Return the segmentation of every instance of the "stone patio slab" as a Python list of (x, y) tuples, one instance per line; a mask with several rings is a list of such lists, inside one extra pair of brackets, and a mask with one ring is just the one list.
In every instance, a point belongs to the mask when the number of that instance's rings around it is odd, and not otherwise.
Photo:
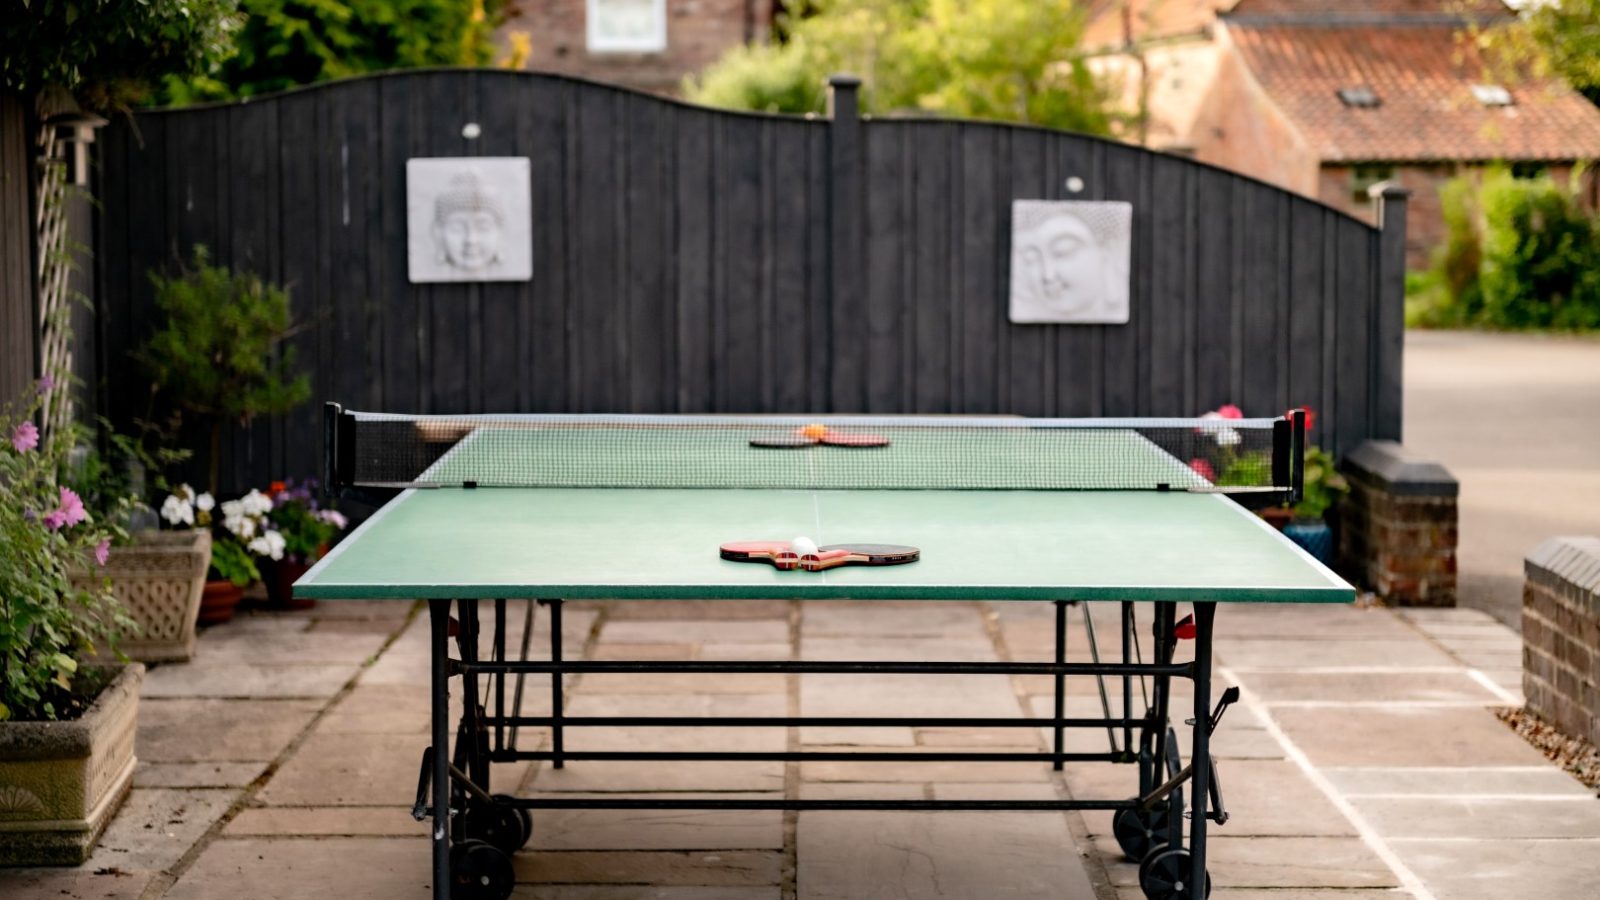
[[(1214, 897), (1223, 898), (1223, 888), (1368, 888), (1398, 886), (1394, 873), (1357, 837), (1231, 837), (1214, 830), (1208, 843), (1208, 869), (1215, 887)], [(1093, 842), (1107, 864), (1107, 872), (1114, 885), (1137, 886), (1137, 865), (1124, 861), (1113, 837), (1101, 836)]]
[(1495, 840), (1529, 838), (1600, 838), (1600, 800), (1593, 797), (1498, 798), (1433, 796), (1425, 798), (1357, 798), (1350, 801), (1383, 836), (1399, 838), (1489, 838)]
[(694, 619), (709, 620), (758, 619), (787, 619), (792, 602), (780, 600), (701, 600), (614, 601), (574, 601), (567, 604), (567, 614), (575, 614), (581, 612), (604, 613), (610, 621), (641, 619), (646, 620)]
[(215, 789), (151, 789), (133, 789), (83, 867), (90, 871), (112, 868), (135, 871), (161, 871), (175, 864), (228, 809), (241, 793), (237, 790)]
[(977, 604), (955, 603), (907, 603), (875, 601), (871, 603), (807, 603), (802, 606), (801, 633), (803, 638), (822, 637), (933, 637), (982, 635), (984, 626), (981, 608)]
[(237, 761), (267, 761), (276, 757), (311, 721), (324, 705), (321, 701), (291, 700), (147, 699), (140, 705), (136, 748), (140, 759), (159, 762)]
[(540, 884), (644, 884), (664, 886), (777, 886), (781, 878), (783, 854), (769, 851), (674, 851), (523, 851), (514, 857), (518, 881)]
[(1253, 672), (1247, 679), (1252, 691), (1266, 703), (1293, 701), (1422, 702), (1474, 702), (1489, 705), (1498, 704), (1499, 698), (1464, 671), (1454, 672), (1421, 672), (1396, 675), (1387, 673), (1359, 672), (1316, 674), (1288, 672)]
[(609, 620), (601, 630), (599, 643), (693, 643), (698, 644), (721, 643), (787, 643), (789, 639), (789, 623), (787, 618), (730, 620), (718, 617), (702, 619), (648, 620)]
[(1421, 708), (1399, 709), (1365, 708), (1321, 709), (1282, 707), (1272, 711), (1280, 726), (1316, 766), (1504, 766), (1533, 766), (1543, 764), (1543, 757), (1486, 710), (1470, 708)]
[(197, 641), (192, 665), (260, 663), (278, 665), (304, 663), (361, 663), (373, 657), (382, 647), (391, 631), (375, 633), (327, 632), (301, 629), (294, 631), (236, 632), (224, 635), (208, 633), (205, 640)]
[(805, 660), (824, 661), (858, 660), (875, 661), (992, 661), (997, 658), (992, 643), (981, 634), (954, 637), (931, 637), (896, 639), (877, 637), (805, 637), (801, 639), (800, 658)]
[(626, 885), (519, 885), (512, 895), (513, 900), (780, 900), (782, 891), (778, 886), (744, 886), (722, 887), (703, 886), (683, 887)]
[(138, 900), (154, 873), (121, 870), (91, 870), (79, 868), (22, 869), (0, 869), (0, 895), (10, 900)]
[(1510, 898), (1577, 898), (1594, 896), (1596, 869), (1592, 862), (1600, 858), (1600, 839), (1573, 841), (1538, 841), (1508, 839), (1475, 841), (1396, 841), (1392, 845), (1406, 865), (1427, 883), (1436, 900), (1506, 900)]
[(784, 786), (783, 762), (736, 762), (672, 761), (646, 764), (608, 761), (572, 761), (562, 769), (555, 769), (547, 762), (540, 762), (532, 787), (536, 792), (621, 792), (630, 793), (718, 791), (781, 791)]
[(1058, 898), (1062, 900), (1094, 900), (1093, 889), (1077, 857), (1063, 816), (1017, 813), (930, 813), (806, 812), (799, 814), (797, 896), (806, 900), (859, 900), (866, 897), (971, 898)]
[(1005, 679), (979, 676), (890, 675), (803, 675), (799, 677), (802, 715), (811, 716), (904, 716), (975, 717), (1020, 715), (1018, 701)]
[(227, 837), (271, 836), (280, 837), (310, 837), (315, 836), (338, 837), (364, 836), (383, 837), (426, 837), (429, 826), (412, 818), (408, 809), (393, 806), (376, 808), (366, 807), (334, 808), (250, 808), (242, 810), (224, 827), (223, 834)]
[(337, 840), (248, 838), (218, 840), (207, 847), (162, 900), (212, 900), (241, 897), (241, 887), (249, 886), (248, 900), (297, 900), (330, 897), (346, 900), (369, 900), (428, 897), (431, 883), (430, 852), (426, 838), (411, 839), (391, 838), (361, 838)]
[(1470, 767), (1436, 768), (1401, 767), (1397, 768), (1355, 768), (1325, 767), (1321, 772), (1346, 796), (1385, 794), (1433, 794), (1467, 796), (1476, 795), (1551, 795), (1593, 797), (1592, 792), (1565, 772), (1551, 765), (1520, 768), (1484, 768)]
[(135, 771), (133, 786), (153, 788), (208, 788), (245, 787), (257, 779), (266, 769), (269, 761), (245, 762), (150, 762), (140, 758)]
[(331, 698), (361, 669), (355, 664), (314, 664), (292, 665), (240, 664), (186, 664), (160, 666), (147, 671), (140, 696), (148, 698), (185, 697), (239, 698), (250, 699)]
[[(1280, 760), (1240, 760), (1226, 760), (1218, 766), (1224, 804), (1232, 818), (1215, 833), (1237, 836), (1355, 836), (1354, 828), (1320, 790), (1291, 762)], [(1138, 789), (1136, 767), (1103, 765), (1069, 766), (1064, 774), (1075, 797), (1132, 797)], [(1084, 812), (1084, 818), (1092, 834), (1110, 834), (1111, 813)]]
[(579, 677), (576, 690), (585, 694), (783, 694), (786, 689), (786, 676), (774, 674), (634, 673), (587, 673)]
[(853, 728), (831, 727), (804, 727), (799, 729), (800, 743), (808, 745), (897, 747), (911, 747), (919, 743), (916, 733), (911, 728), (891, 727), (867, 727)]
[(787, 699), (783, 694), (668, 694), (589, 694), (580, 692), (568, 698), (566, 713), (575, 716), (662, 716), (735, 717), (780, 716), (785, 714)]
[(792, 649), (788, 643), (719, 643), (698, 645), (697, 658), (703, 660), (751, 661), (760, 660), (783, 660), (792, 658)]
[[(414, 800), (420, 763), (426, 741), (410, 735), (364, 735), (357, 738), (348, 735), (312, 733), (255, 798), (263, 804), (279, 806), (410, 806)], [(497, 764), (492, 777), (494, 790), (520, 785), (530, 763)]]
[(684, 810), (534, 810), (534, 836), (527, 848), (535, 851), (590, 850), (783, 850), (784, 814), (780, 811)]
[(1229, 636), (1220, 626), (1216, 652), (1222, 664), (1236, 670), (1257, 669), (1280, 669), (1293, 671), (1310, 667), (1357, 667), (1418, 668), (1456, 666), (1458, 662), (1432, 644), (1419, 636), (1396, 640), (1366, 640), (1239, 639)]

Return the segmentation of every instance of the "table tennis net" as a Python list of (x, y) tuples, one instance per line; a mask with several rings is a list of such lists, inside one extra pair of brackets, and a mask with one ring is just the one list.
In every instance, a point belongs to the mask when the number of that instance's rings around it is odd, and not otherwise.
[(1159, 490), (1246, 493), (1292, 492), (1291, 445), (1299, 445), (1288, 419), (1040, 419), (999, 417), (532, 415), (427, 416), (344, 411), (328, 405), (329, 484), (348, 488), (483, 487), (1012, 490)]

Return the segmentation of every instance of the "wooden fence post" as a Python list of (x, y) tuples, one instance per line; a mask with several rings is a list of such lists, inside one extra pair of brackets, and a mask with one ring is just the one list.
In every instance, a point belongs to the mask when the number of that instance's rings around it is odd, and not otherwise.
[(828, 316), (829, 354), (829, 411), (865, 412), (864, 358), (866, 334), (860, 325), (865, 304), (864, 287), (864, 186), (862, 182), (862, 140), (859, 107), (860, 78), (840, 73), (829, 78), (829, 204), (830, 222)]
[(1402, 441), (1402, 399), (1407, 208), (1410, 191), (1392, 182), (1382, 182), (1369, 188), (1369, 195), (1377, 204), (1377, 222), (1380, 230), (1373, 315), (1372, 390), (1371, 403), (1374, 438)]

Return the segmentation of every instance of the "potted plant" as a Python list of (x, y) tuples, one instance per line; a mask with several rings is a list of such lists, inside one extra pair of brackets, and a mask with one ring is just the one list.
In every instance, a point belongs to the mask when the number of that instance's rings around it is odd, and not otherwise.
[(209, 493), (217, 495), (222, 429), (228, 421), (246, 427), (255, 416), (287, 412), (310, 397), (309, 379), (295, 372), (293, 347), (281, 345), (293, 332), (288, 294), (254, 276), (211, 265), (205, 247), (196, 246), (193, 263), (171, 278), (152, 273), (156, 304), (164, 320), (136, 355), (151, 378), (152, 402), (168, 410), (159, 427), (175, 435), (185, 430), (185, 413), (205, 427), (208, 437), (206, 468)]
[[(139, 441), (116, 432), (102, 422), (102, 436), (108, 449), (104, 453), (90, 445), (69, 467), (71, 484), (96, 520), (117, 523), (127, 536), (114, 541), (103, 569), (79, 568), (74, 581), (87, 585), (95, 577), (109, 577), (113, 595), (133, 626), (119, 641), (118, 653), (141, 662), (182, 662), (192, 656), (201, 597), (211, 557), (211, 536), (207, 529), (158, 530), (155, 513), (144, 504), (145, 474), (188, 455), (170, 450), (149, 455)], [(104, 650), (96, 659), (109, 662), (110, 656)]]
[(103, 566), (108, 558), (115, 525), (93, 519), (78, 495), (59, 478), (77, 436), (71, 425), (42, 436), (32, 419), (39, 407), (37, 400), (18, 419), (0, 415), (0, 865), (81, 864), (130, 789), (134, 764), (134, 736), (143, 666), (137, 663), (108, 666), (88, 665), (96, 646), (113, 647), (117, 630), (130, 624), (118, 612), (104, 576), (74, 583), (73, 569)]
[(338, 510), (320, 508), (316, 496), (317, 482), (312, 479), (303, 480), (297, 485), (293, 479), (271, 483), (269, 491), (274, 506), (267, 516), (273, 527), (284, 539), (283, 558), (268, 564), (264, 576), (270, 605), (283, 609), (305, 609), (315, 605), (315, 600), (297, 600), (292, 597), (292, 586), (311, 566), (326, 553), (335, 538), (349, 523)]
[(1332, 456), (1319, 447), (1311, 446), (1305, 451), (1302, 500), (1292, 508), (1292, 520), (1282, 528), (1284, 535), (1299, 545), (1325, 565), (1331, 565), (1334, 544), (1331, 527), (1327, 519), (1328, 514), (1349, 489), (1343, 474), (1338, 472)]

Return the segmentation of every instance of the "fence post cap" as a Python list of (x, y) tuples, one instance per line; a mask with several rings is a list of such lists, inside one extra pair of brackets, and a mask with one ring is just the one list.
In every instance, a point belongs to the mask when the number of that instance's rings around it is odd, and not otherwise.
[(1368, 187), (1367, 194), (1372, 200), (1389, 200), (1393, 199), (1402, 200), (1410, 196), (1412, 191), (1402, 186), (1398, 182), (1385, 180), (1378, 182)]
[(847, 73), (836, 73), (828, 77), (828, 84), (835, 88), (855, 88), (860, 86), (862, 82), (860, 77)]

